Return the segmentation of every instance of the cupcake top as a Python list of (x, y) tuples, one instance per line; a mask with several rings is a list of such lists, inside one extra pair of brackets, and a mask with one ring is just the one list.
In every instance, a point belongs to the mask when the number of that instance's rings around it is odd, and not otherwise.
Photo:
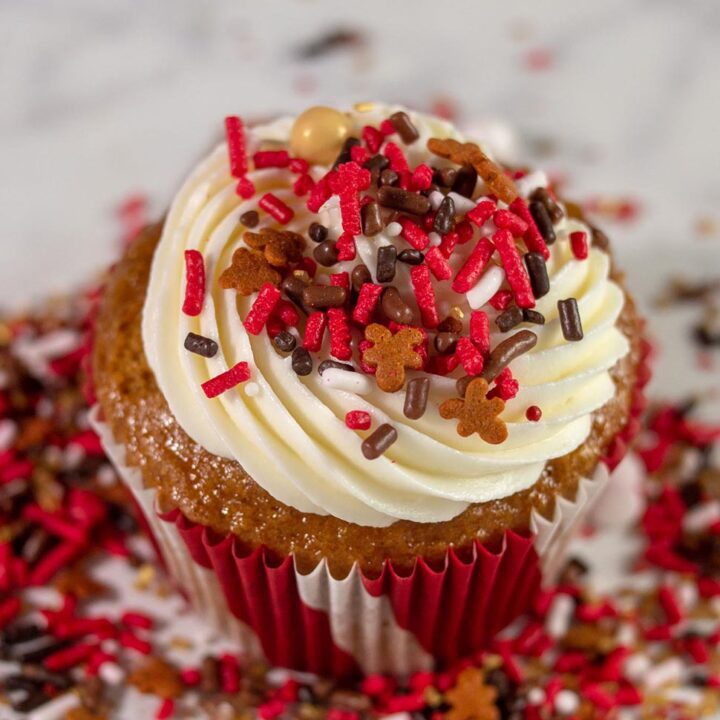
[(143, 350), (173, 413), (188, 435), (211, 453), (234, 460), (273, 497), (302, 512), (326, 514), (361, 525), (386, 526), (397, 520), (438, 523), (455, 517), (471, 504), (504, 498), (537, 482), (547, 461), (575, 450), (590, 434), (593, 413), (614, 395), (610, 370), (630, 347), (615, 324), (624, 304), (624, 293), (609, 277), (610, 259), (586, 224), (570, 217), (548, 186), (544, 173), (508, 172), (445, 121), (400, 108), (367, 103), (345, 112), (316, 106), (299, 115), (248, 129), (238, 117), (226, 118), (226, 140), (194, 170), (172, 203), (154, 259), (143, 315)]

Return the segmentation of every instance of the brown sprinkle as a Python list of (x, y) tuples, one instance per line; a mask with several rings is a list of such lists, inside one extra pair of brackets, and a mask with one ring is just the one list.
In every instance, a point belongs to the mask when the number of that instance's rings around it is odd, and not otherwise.
[(539, 325), (545, 325), (545, 316), (541, 313), (535, 310), (529, 309), (523, 309), (523, 321)]
[(446, 167), (447, 168), (435, 169), (433, 175), (433, 182), (442, 187), (451, 188), (455, 182), (458, 172), (456, 168)]
[(399, 111), (390, 116), (390, 121), (400, 137), (405, 144), (413, 144), (419, 137), (419, 132), (408, 116), (405, 112)]
[(338, 255), (335, 241), (328, 239), (316, 246), (313, 251), (313, 257), (319, 264), (325, 267), (330, 267), (336, 264), (338, 260)]
[(387, 168), (380, 173), (380, 185), (385, 186), (392, 186), (396, 184), (399, 179), (399, 175), (394, 171), (388, 168)]
[(552, 221), (545, 205), (538, 201), (533, 201), (529, 203), (529, 210), (535, 222), (540, 233), (547, 244), (551, 245), (556, 241), (556, 236)]
[(459, 333), (444, 332), (440, 332), (435, 336), (434, 346), (438, 353), (443, 354), (453, 354), (459, 338)]
[(378, 192), (378, 199), (381, 205), (395, 209), (400, 210), (416, 215), (423, 215), (430, 211), (431, 205), (427, 197), (403, 189), (390, 186), (382, 186)]
[(352, 148), (360, 145), (361, 143), (359, 139), (354, 137), (348, 137), (344, 142), (341, 150), (333, 164), (333, 169), (337, 168), (340, 165), (352, 161), (351, 152)]
[(545, 261), (543, 257), (540, 253), (531, 252), (525, 254), (524, 259), (535, 298), (540, 298), (547, 294), (550, 289), (550, 282)]
[(507, 332), (518, 325), (523, 321), (523, 311), (515, 305), (513, 305), (500, 314), (495, 321), (497, 326), (502, 333)]
[(470, 165), (465, 165), (457, 170), (452, 190), (463, 197), (471, 198), (474, 193), (477, 183), (478, 172)]
[(403, 411), (405, 416), (411, 419), (418, 419), (422, 417), (426, 410), (428, 399), (430, 384), (430, 377), (418, 377), (409, 381), (407, 385)]
[(394, 245), (387, 245), (378, 248), (377, 253), (376, 275), (378, 283), (390, 282), (394, 279), (396, 272), (397, 250)]
[(294, 372), (300, 376), (307, 376), (312, 372), (313, 366), (313, 360), (308, 350), (302, 347), (296, 347), (291, 356), (291, 365)]
[(530, 201), (539, 201), (544, 205), (551, 220), (555, 224), (559, 223), (565, 215), (560, 205), (556, 203), (546, 188), (540, 187), (532, 192), (529, 198)]
[(351, 273), (351, 283), (353, 288), (356, 292), (359, 291), (364, 284), (373, 281), (369, 270), (365, 264), (358, 264), (353, 269)]
[(413, 320), (413, 312), (409, 305), (403, 300), (398, 290), (394, 287), (389, 287), (384, 290), (381, 300), (381, 307), (386, 316), (391, 320), (403, 325), (411, 324)]
[(450, 196), (446, 196), (442, 201), (437, 211), (433, 224), (434, 231), (442, 235), (444, 235), (450, 231), (454, 225), (455, 211), (455, 205), (453, 200)]
[(415, 249), (404, 249), (398, 256), (399, 261), (412, 266), (419, 265), (424, 261), (424, 255), (419, 251)]
[(258, 225), (259, 221), (259, 215), (257, 211), (253, 210), (249, 210), (240, 216), (240, 221), (245, 227), (250, 228), (254, 228)]
[(346, 288), (340, 286), (320, 285), (311, 285), (304, 288), (303, 293), (303, 300), (304, 304), (314, 309), (323, 309), (333, 307), (341, 307), (347, 300), (348, 293)]
[(317, 222), (313, 222), (310, 226), (308, 230), (309, 238), (314, 242), (319, 244), (323, 242), (327, 239), (328, 231), (327, 227)]
[(206, 358), (212, 358), (217, 354), (218, 348), (218, 343), (209, 338), (190, 332), (189, 332), (184, 342), (184, 347), (188, 351)]
[(380, 210), (380, 206), (373, 201), (366, 204), (362, 209), (361, 213), (363, 234), (368, 237), (373, 237), (379, 233), (384, 227)]
[(368, 438), (364, 440), (361, 446), (362, 453), (366, 459), (371, 460), (376, 459), (385, 453), (390, 446), (397, 440), (397, 432), (394, 427), (386, 423), (378, 427)]
[(289, 299), (302, 310), (306, 311), (302, 298), (306, 283), (296, 275), (292, 274), (287, 276), (283, 281), (281, 287)]
[(560, 322), (564, 338), (568, 341), (573, 342), (582, 340), (584, 336), (582, 326), (578, 305), (575, 298), (570, 298), (563, 300), (559, 300), (557, 304)]
[(263, 251), (265, 257), (269, 264), (275, 267), (283, 267), (290, 263), (299, 262), (302, 258), (306, 243), (305, 239), (300, 235), (291, 231), (262, 228), (259, 233), (247, 231), (242, 238), (250, 248)]
[(334, 369), (343, 370), (349, 372), (355, 372), (355, 369), (352, 365), (328, 359), (321, 362), (318, 367), (318, 373), (322, 376), (325, 371), (329, 369)]
[(536, 344), (538, 339), (536, 334), (529, 330), (521, 330), (510, 337), (504, 340), (500, 343), (492, 350), (488, 361), (485, 365), (481, 374), (482, 378), (490, 382), (506, 367), (516, 358), (532, 349)]
[(296, 346), (296, 338), (288, 330), (283, 330), (277, 334), (273, 340), (275, 347), (282, 352), (288, 353), (294, 350)]
[(462, 333), (463, 328), (462, 319), (453, 314), (450, 314), (440, 322), (437, 328), (439, 332), (446, 332), (459, 334)]

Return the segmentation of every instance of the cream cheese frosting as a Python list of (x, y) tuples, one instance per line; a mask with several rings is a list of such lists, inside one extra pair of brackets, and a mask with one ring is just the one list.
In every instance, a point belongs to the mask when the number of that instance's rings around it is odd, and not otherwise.
[[(335, 240), (343, 233), (338, 197), (331, 197), (316, 215), (306, 208), (307, 197), (296, 197), (291, 186), (296, 177), (284, 168), (249, 169), (247, 176), (257, 190), (249, 200), (238, 197), (224, 142), (193, 170), (172, 203), (153, 262), (142, 323), (144, 349), (159, 386), (178, 422), (192, 439), (213, 454), (234, 460), (274, 498), (302, 512), (328, 514), (359, 525), (386, 526), (400, 519), (426, 523), (450, 520), (472, 503), (496, 500), (527, 488), (538, 480), (547, 461), (573, 451), (590, 435), (593, 414), (615, 394), (609, 370), (629, 351), (628, 341), (615, 325), (624, 303), (623, 291), (609, 278), (610, 259), (601, 249), (590, 247), (587, 259), (576, 259), (568, 238), (575, 231), (591, 232), (584, 223), (565, 217), (555, 227), (556, 239), (547, 262), (551, 291), (537, 300), (535, 309), (545, 316), (545, 325), (521, 325), (537, 334), (537, 345), (509, 366), (520, 388), (501, 413), (509, 434), (504, 443), (492, 446), (476, 435), (460, 437), (455, 422), (441, 418), (438, 405), (457, 394), (455, 387), (460, 370), (447, 377), (432, 374), (428, 407), (423, 417), (412, 421), (403, 412), (405, 390), (387, 394), (359, 370), (357, 344), (362, 335), (353, 338), (353, 381), (340, 371), (299, 376), (292, 370), (290, 357), (276, 350), (267, 332), (251, 336), (242, 324), (257, 294), (245, 297), (221, 288), (217, 279), (230, 264), (233, 252), (244, 244), (239, 215), (258, 208), (258, 198), (270, 191), (294, 210), (294, 218), (283, 228), (306, 235), (310, 223), (320, 220)], [(393, 135), (413, 168), (420, 163), (443, 165), (425, 147), (429, 137), (463, 138), (448, 122), (406, 110), (421, 137), (409, 146)], [(400, 251), (410, 246), (388, 225), (375, 237), (356, 236), (357, 259), (326, 268), (319, 265), (315, 283), (364, 261), (374, 278), (377, 247), (393, 244)], [(191, 318), (182, 312), (185, 283), (185, 251), (198, 250), (204, 259), (207, 289), (201, 313)], [(491, 319), (492, 347), (512, 333), (500, 333), (493, 321), (497, 314), (477, 292), (459, 295), (446, 283), (434, 283), (441, 318), (456, 307), (466, 316), (480, 303)], [(285, 118), (247, 130), (248, 155), (263, 146), (286, 147), (295, 119)], [(249, 364), (251, 380), (210, 400), (200, 385), (243, 360)], [(380, 458), (370, 461), (361, 452), (361, 440), (384, 422), (394, 426), (398, 438)], [(570, 343), (563, 336), (556, 302), (576, 297), (584, 332), (583, 341)], [(374, 105), (348, 111), (353, 136), (367, 125), (377, 126), (399, 107)], [(189, 331), (213, 339), (220, 348), (213, 358), (204, 358), (183, 348)], [(398, 263), (394, 285), (416, 312), (407, 265)], [(502, 268), (493, 260), (481, 281), (489, 298), (505, 279)], [(352, 430), (345, 423), (346, 412), (366, 411), (372, 419), (371, 430)], [(449, 260), (454, 273), (463, 265), (476, 240), (458, 247)], [(535, 405), (543, 410), (538, 422), (527, 421), (526, 408)], [(318, 181), (330, 168), (313, 165), (309, 174)], [(260, 211), (260, 226), (278, 227), (272, 218)], [(495, 232), (492, 220), (474, 238)], [(318, 358), (330, 358), (327, 336)], [(425, 373), (408, 371), (409, 378)]]

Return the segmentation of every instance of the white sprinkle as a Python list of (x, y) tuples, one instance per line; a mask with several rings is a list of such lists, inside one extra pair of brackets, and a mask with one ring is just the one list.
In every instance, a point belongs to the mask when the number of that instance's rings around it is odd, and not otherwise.
[(468, 303), (472, 309), (478, 309), (484, 306), (495, 294), (500, 288), (505, 278), (505, 272), (500, 266), (492, 265), (483, 275), (475, 286), (471, 290), (466, 293)]
[(537, 706), (543, 704), (546, 698), (546, 693), (542, 688), (536, 687), (532, 687), (528, 693), (527, 698), (529, 704)]
[(716, 500), (706, 502), (691, 509), (686, 513), (683, 519), (683, 527), (686, 531), (693, 532), (702, 532), (719, 520), (720, 520), (720, 501)]
[(98, 469), (97, 476), (97, 482), (103, 487), (112, 487), (117, 481), (117, 475), (113, 467), (109, 464), (104, 464)]
[(429, 245), (432, 247), (440, 245), (442, 241), (441, 237), (438, 233), (433, 231), (428, 234), (429, 240)]
[(574, 610), (575, 605), (572, 596), (565, 593), (560, 593), (554, 599), (547, 616), (545, 625), (547, 633), (551, 637), (556, 639), (562, 637), (567, 633)]
[(635, 626), (630, 623), (622, 623), (619, 627), (616, 638), (619, 645), (629, 647), (634, 645), (637, 638), (637, 631)]
[(80, 705), (80, 698), (74, 693), (67, 693), (47, 703), (27, 715), (28, 720), (60, 720), (71, 710)]
[(561, 690), (555, 698), (554, 705), (556, 711), (564, 715), (570, 715), (574, 713), (578, 710), (580, 703), (578, 695), (574, 692), (570, 690)]
[(99, 669), (99, 674), (102, 679), (110, 685), (117, 686), (124, 682), (125, 678), (125, 671), (118, 664), (111, 662), (104, 662)]
[(360, 395), (364, 395), (371, 392), (372, 386), (367, 376), (358, 372), (353, 372), (337, 368), (328, 368), (323, 373), (321, 377), (321, 382), (327, 386), (336, 389), (355, 393)]
[(399, 236), (402, 230), (402, 226), (397, 222), (392, 221), (388, 224), (385, 229), (385, 234), (390, 237), (394, 237)]
[(428, 198), (430, 202), (432, 210), (437, 210), (442, 202), (445, 196), (439, 191), (435, 190), (430, 194)]
[(457, 216), (458, 215), (464, 215), (476, 207), (476, 203), (472, 200), (455, 192), (451, 192), (447, 195), (451, 197), (454, 203)]
[(645, 653), (635, 653), (627, 658), (624, 663), (624, 672), (628, 679), (634, 682), (638, 681), (647, 673), (651, 666), (650, 658)]
[(546, 173), (542, 171), (534, 171), (514, 181), (520, 195), (527, 198), (535, 189), (547, 187), (549, 183)]
[(673, 688), (667, 691), (667, 699), (669, 702), (689, 705), (699, 705), (703, 702), (704, 694), (700, 689), (688, 687), (679, 687), (677, 688)]
[(78, 467), (86, 457), (86, 451), (81, 445), (74, 443), (70, 443), (66, 448), (63, 454), (63, 470), (72, 470)]
[(698, 589), (695, 583), (688, 581), (683, 581), (676, 587), (678, 601), (685, 613), (689, 613), (696, 607), (699, 597)]
[(260, 386), (255, 382), (249, 382), (244, 385), (244, 391), (246, 395), (250, 397), (254, 397), (258, 395), (260, 391)]
[(0, 452), (3, 452), (9, 449), (12, 445), (17, 435), (17, 425), (13, 420), (5, 419), (0, 421)]
[(684, 664), (680, 658), (676, 657), (672, 657), (649, 669), (644, 675), (643, 679), (646, 689), (650, 691), (671, 683), (679, 681), (683, 674)]

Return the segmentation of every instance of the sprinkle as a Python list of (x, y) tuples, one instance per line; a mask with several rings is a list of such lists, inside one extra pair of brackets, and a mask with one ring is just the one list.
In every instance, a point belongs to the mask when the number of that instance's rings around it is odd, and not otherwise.
[(312, 372), (313, 366), (313, 360), (308, 350), (303, 347), (296, 347), (291, 356), (291, 365), (294, 372), (300, 376), (307, 376)]
[(442, 238), (439, 248), (440, 251), (445, 258), (450, 258), (454, 251), (460, 240), (460, 236), (458, 232), (453, 230), (445, 234)]
[(390, 282), (395, 278), (396, 270), (397, 250), (394, 245), (387, 245), (378, 248), (377, 253), (376, 276), (378, 283)]
[(254, 228), (258, 225), (259, 221), (259, 214), (254, 210), (250, 210), (240, 215), (240, 221), (245, 227), (250, 228)]
[(239, 179), (244, 177), (248, 170), (247, 158), (246, 154), (244, 125), (241, 119), (236, 116), (229, 116), (225, 118), (225, 127), (229, 156), (230, 168), (232, 176)]
[(473, 288), (466, 293), (468, 303), (472, 309), (476, 309), (481, 308), (489, 302), (495, 307), (493, 300), (501, 290), (500, 289), (505, 279), (505, 273), (503, 269), (497, 265), (491, 264), (490, 266)]
[(303, 174), (307, 173), (309, 169), (309, 165), (308, 161), (303, 158), (291, 158), (288, 165), (290, 171), (296, 174)]
[(290, 332), (283, 330), (274, 337), (273, 342), (276, 348), (282, 352), (288, 353), (293, 351), (296, 346), (296, 339)]
[(350, 288), (350, 276), (348, 272), (344, 271), (337, 273), (332, 273), (330, 276), (330, 284), (333, 286), (341, 287), (347, 290), (351, 289)]
[(469, 338), (465, 337), (461, 337), (457, 343), (455, 354), (467, 375), (473, 376), (482, 373), (484, 363), (483, 356)]
[(384, 154), (390, 162), (390, 168), (397, 173), (401, 174), (409, 171), (408, 163), (403, 152), (398, 145), (393, 142), (388, 142), (385, 147)]
[(500, 398), (487, 398), (488, 386), (487, 380), (475, 376), (466, 384), (464, 398), (452, 398), (444, 401), (440, 406), (439, 411), (442, 418), (447, 419), (458, 419), (457, 432), (462, 437), (468, 437), (476, 433), (486, 442), (492, 444), (499, 444), (505, 441), (508, 433), (506, 425), (499, 417), (504, 408), (504, 403)]
[(395, 130), (405, 144), (413, 144), (419, 137), (419, 132), (408, 116), (405, 112), (400, 111), (395, 113), (390, 116), (389, 120)]
[(335, 248), (337, 252), (337, 257), (338, 261), (350, 261), (356, 258), (356, 247), (355, 240), (352, 234), (348, 232), (344, 232), (340, 237), (335, 244)]
[(467, 260), (456, 276), (452, 284), (452, 289), (458, 293), (467, 293), (476, 285), (495, 250), (493, 243), (487, 238), (480, 238)]
[(242, 361), (223, 373), (203, 383), (201, 386), (206, 396), (211, 399), (216, 397), (243, 382), (247, 381), (250, 377), (250, 371), (247, 363)]
[(258, 336), (265, 326), (281, 296), (280, 290), (270, 283), (266, 283), (261, 288), (248, 314), (243, 322), (243, 324), (248, 333)]
[(191, 352), (207, 358), (211, 358), (215, 356), (218, 350), (218, 344), (213, 340), (197, 334), (189, 332), (185, 340), (184, 345), (185, 349)]
[(390, 320), (403, 325), (408, 325), (412, 323), (413, 319), (413, 311), (404, 300), (396, 288), (391, 286), (385, 289), (382, 294), (381, 305), (383, 311)]
[(363, 127), (361, 135), (362, 139), (365, 143), (369, 151), (374, 154), (377, 153), (384, 141), (384, 135), (377, 129), (368, 125)]
[(403, 218), (399, 221), (402, 228), (401, 236), (416, 250), (421, 251), (427, 247), (430, 241), (428, 236), (418, 225), (408, 218)]
[(564, 338), (569, 341), (573, 342), (582, 340), (584, 336), (577, 302), (575, 298), (570, 298), (565, 300), (559, 300), (557, 304), (560, 322)]
[(236, 187), (236, 194), (244, 199), (248, 199), (252, 197), (255, 192), (255, 188), (252, 182), (245, 176), (244, 176), (238, 180)]
[(428, 399), (430, 384), (430, 379), (427, 377), (418, 377), (410, 380), (407, 384), (403, 411), (405, 416), (411, 419), (418, 419), (422, 417), (426, 410)]
[(426, 265), (419, 265), (412, 268), (410, 272), (411, 280), (415, 296), (421, 315), (422, 322), (425, 327), (434, 328), (439, 324), (439, 319), (435, 295), (430, 276), (430, 271)]
[(364, 374), (331, 367), (324, 371), (321, 377), (322, 384), (335, 389), (360, 395), (367, 395), (372, 391), (373, 387), (369, 376)]
[(521, 323), (524, 319), (523, 314), (523, 310), (514, 305), (503, 312), (496, 318), (495, 322), (500, 331), (504, 333), (507, 332)]
[(450, 279), (452, 276), (452, 269), (447, 260), (438, 247), (432, 247), (425, 255), (425, 260), (436, 279), (442, 281)]
[(303, 290), (303, 303), (307, 306), (315, 309), (338, 308), (344, 305), (348, 296), (348, 292), (344, 287), (329, 285), (308, 285)]
[(288, 166), (290, 162), (290, 158), (288, 152), (285, 150), (268, 150), (256, 152), (253, 157), (253, 162), (256, 168), (256, 169), (269, 168), (284, 168)]
[(416, 215), (423, 215), (430, 211), (430, 202), (428, 198), (422, 195), (399, 188), (385, 185), (378, 190), (378, 200), (382, 206), (410, 213)]
[(357, 301), (353, 310), (352, 317), (353, 321), (361, 325), (369, 325), (373, 314), (383, 292), (384, 287), (370, 282), (366, 282), (360, 289)]
[(280, 281), (280, 273), (272, 267), (262, 252), (244, 247), (238, 247), (233, 253), (230, 266), (225, 269), (221, 274), (218, 281), (221, 288), (226, 289), (233, 289), (241, 295), (248, 296), (258, 291), (267, 283), (275, 285)]
[(329, 177), (333, 176), (333, 172), (331, 171), (317, 182), (311, 192), (307, 204), (307, 209), (314, 213), (317, 213), (330, 197), (332, 193), (330, 187)]
[(321, 311), (315, 311), (309, 315), (306, 324), (303, 340), (303, 347), (310, 352), (317, 352), (321, 349), (324, 334), (327, 323), (327, 315)]
[(524, 259), (534, 296), (540, 298), (547, 294), (550, 288), (550, 283), (545, 260), (540, 253), (530, 252), (524, 255)]
[[(330, 354), (334, 357), (340, 360), (348, 360), (352, 358), (351, 337), (347, 314), (343, 308), (336, 307), (332, 307), (327, 311), (329, 333), (330, 337)], [(345, 288), (336, 288), (342, 290), (346, 293)]]
[(406, 249), (401, 252), (398, 256), (399, 261), (412, 266), (422, 264), (424, 261), (424, 255), (420, 251), (413, 249)]
[(585, 260), (588, 256), (588, 249), (587, 234), (583, 231), (576, 231), (571, 233), (570, 234), (570, 242), (572, 251), (575, 257), (580, 260)]
[(533, 422), (537, 422), (541, 419), (542, 415), (542, 409), (535, 405), (527, 407), (526, 413), (526, 417), (528, 421)]
[(384, 454), (397, 439), (397, 432), (395, 428), (388, 424), (382, 424), (362, 443), (361, 448), (364, 457), (369, 460), (374, 460)]
[(312, 222), (308, 230), (308, 234), (311, 240), (316, 243), (319, 244), (323, 242), (327, 239), (328, 235), (328, 228), (321, 224), (317, 222)]
[(285, 326), (296, 327), (299, 323), (300, 319), (300, 315), (296, 307), (292, 303), (285, 299), (281, 299), (276, 306), (274, 313), (282, 322)]
[(292, 186), (294, 194), (298, 197), (302, 197), (314, 190), (315, 184), (312, 178), (309, 174), (301, 174), (294, 182)]
[(524, 322), (540, 325), (545, 325), (545, 316), (541, 313), (537, 311), (529, 309), (522, 309), (522, 318)]
[(175, 702), (170, 698), (165, 698), (160, 704), (155, 714), (155, 720), (167, 720), (172, 717), (175, 711)]
[(186, 250), (184, 254), (186, 270), (186, 282), (184, 303), (182, 309), (184, 314), (191, 316), (197, 316), (201, 313), (203, 305), (205, 292), (205, 273), (204, 260), (202, 254), (196, 250)]
[(502, 209), (494, 211), (493, 219), (494, 223), (497, 228), (507, 230), (515, 236), (521, 236), (527, 231), (528, 227), (526, 222), (512, 212)]
[(379, 233), (384, 227), (379, 205), (376, 201), (372, 201), (363, 206), (361, 211), (362, 227), (363, 234), (368, 237), (373, 237)]
[(372, 278), (367, 266), (361, 263), (354, 267), (351, 273), (350, 279), (353, 289), (357, 292), (359, 292), (364, 284), (372, 281)]
[(486, 199), (481, 199), (475, 207), (466, 214), (467, 219), (479, 228), (482, 228), (485, 224), (493, 215), (496, 209), (496, 205), (494, 201)]
[(658, 596), (659, 603), (665, 614), (669, 624), (675, 625), (683, 619), (683, 613), (677, 598), (672, 590), (669, 586), (665, 585), (659, 589)]
[(502, 264), (506, 273), (506, 277), (514, 293), (517, 304), (520, 308), (532, 308), (535, 304), (535, 299), (533, 295), (528, 274), (523, 264), (512, 234), (506, 230), (499, 230), (493, 236), (493, 241), (498, 250)]
[(283, 225), (289, 223), (294, 216), (294, 211), (275, 195), (271, 193), (265, 193), (260, 199), (258, 203), (260, 208), (264, 210), (274, 218), (278, 222)]
[(335, 361), (335, 360), (326, 359), (319, 364), (318, 369), (318, 374), (322, 376), (325, 371), (329, 369), (335, 369), (342, 370), (346, 372), (355, 372), (355, 369), (353, 365), (347, 363)]
[(317, 245), (313, 250), (313, 256), (317, 263), (325, 267), (331, 267), (338, 263), (338, 252), (335, 241), (328, 239)]
[(490, 341), (489, 318), (485, 312), (479, 310), (475, 310), (471, 313), (469, 326), (470, 338), (480, 352), (484, 355), (488, 354), (490, 350)]
[[(509, 209), (527, 223), (528, 227), (523, 237), (528, 250), (531, 252), (537, 252), (541, 254), (545, 260), (549, 260), (550, 252), (538, 228), (527, 204), (523, 198), (518, 197), (510, 204)], [(551, 222), (549, 227), (553, 228)]]
[(371, 417), (369, 413), (364, 411), (357, 410), (347, 412), (345, 418), (345, 423), (348, 428), (354, 430), (368, 430), (371, 426)]
[(53, 671), (61, 671), (68, 670), (86, 661), (95, 650), (95, 646), (89, 643), (79, 643), (68, 648), (60, 650), (50, 655), (43, 660), (43, 664), (46, 669)]
[(545, 205), (539, 201), (534, 201), (529, 203), (529, 211), (536, 224), (536, 226), (546, 244), (551, 245), (555, 242), (556, 236), (551, 218)]
[(402, 230), (402, 226), (397, 222), (393, 221), (388, 224), (385, 229), (386, 233), (388, 237), (395, 237), (399, 236)]
[(371, 180), (370, 172), (354, 162), (347, 162), (340, 165), (330, 180), (331, 191), (339, 195), (343, 231), (354, 236), (361, 234), (360, 204), (358, 197), (359, 191), (367, 189)]
[(360, 145), (351, 147), (350, 154), (351, 161), (363, 166), (371, 157), (371, 153), (365, 148)]
[(532, 349), (537, 344), (537, 335), (529, 330), (521, 330), (509, 338), (505, 339), (495, 347), (492, 351), (488, 362), (485, 366), (482, 375), (488, 382), (492, 381), (496, 377), (516, 358)]
[(425, 164), (419, 164), (413, 172), (410, 179), (410, 190), (417, 191), (423, 191), (428, 189), (432, 183), (432, 177), (433, 173), (431, 168)]
[(405, 327), (393, 334), (390, 329), (382, 325), (375, 323), (365, 327), (365, 339), (373, 344), (362, 352), (362, 359), (365, 364), (376, 369), (375, 375), (378, 387), (385, 392), (391, 393), (400, 390), (405, 383), (406, 369), (419, 369), (424, 361), (417, 347), (424, 341), (425, 335), (419, 328)]

